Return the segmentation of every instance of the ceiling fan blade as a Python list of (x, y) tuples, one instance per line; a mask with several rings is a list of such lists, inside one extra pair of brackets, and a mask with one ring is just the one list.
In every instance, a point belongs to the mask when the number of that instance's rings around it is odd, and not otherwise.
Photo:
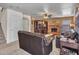
[(43, 15), (46, 13), (42, 12), (38, 12), (37, 14), (42, 16)]

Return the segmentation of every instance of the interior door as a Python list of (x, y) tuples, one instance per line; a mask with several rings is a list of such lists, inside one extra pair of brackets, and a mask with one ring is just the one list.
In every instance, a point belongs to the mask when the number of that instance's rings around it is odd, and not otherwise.
[(29, 20), (27, 19), (23, 19), (23, 30), (25, 31), (29, 31)]

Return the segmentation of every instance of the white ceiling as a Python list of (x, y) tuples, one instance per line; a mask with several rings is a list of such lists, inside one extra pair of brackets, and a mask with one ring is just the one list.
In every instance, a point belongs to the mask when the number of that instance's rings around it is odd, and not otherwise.
[(48, 11), (52, 12), (54, 16), (68, 15), (74, 15), (75, 5), (75, 3), (0, 3), (0, 6), (4, 8), (9, 8), (25, 13), (23, 14), (33, 15), (31, 16), (36, 16), (38, 12), (42, 12), (45, 7), (46, 9), (47, 7)]

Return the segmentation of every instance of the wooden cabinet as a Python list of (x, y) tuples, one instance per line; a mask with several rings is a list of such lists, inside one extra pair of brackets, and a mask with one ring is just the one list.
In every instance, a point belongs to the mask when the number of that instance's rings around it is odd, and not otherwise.
[(48, 22), (48, 33), (51, 33), (55, 35), (59, 35), (60, 33), (60, 24), (61, 26), (60, 21), (56, 20), (51, 20), (49, 21)]
[[(33, 23), (32, 25), (34, 26), (32, 27), (34, 32), (39, 33), (47, 34), (51, 34), (51, 33), (55, 35), (60, 35), (60, 34), (63, 30), (64, 28), (69, 28), (70, 26), (70, 24), (74, 24), (75, 26), (74, 17), (72, 16), (68, 16), (70, 17), (60, 17), (48, 19), (47, 19), (33, 20), (32, 24)], [(66, 30), (68, 30), (68, 29), (64, 29)]]
[(47, 34), (48, 32), (48, 22), (47, 21), (39, 20), (35, 20), (34, 23), (34, 32), (38, 33)]
[(34, 23), (34, 32), (39, 33), (46, 34), (50, 34), (51, 33), (55, 35), (59, 35), (60, 33), (60, 22), (59, 21), (51, 20), (47, 21), (49, 20), (35, 20)]

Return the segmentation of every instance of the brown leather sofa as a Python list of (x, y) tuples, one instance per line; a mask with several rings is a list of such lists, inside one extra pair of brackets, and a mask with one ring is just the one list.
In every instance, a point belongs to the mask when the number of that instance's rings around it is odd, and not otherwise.
[(30, 54), (37, 55), (45, 55), (50, 54), (50, 53), (52, 50), (52, 41), (48, 42), (47, 43), (48, 38), (47, 40), (43, 34), (40, 34), (34, 33), (23, 31), (19, 31), (18, 34), (19, 38), (19, 42), (20, 48), (21, 48), (30, 53)]

